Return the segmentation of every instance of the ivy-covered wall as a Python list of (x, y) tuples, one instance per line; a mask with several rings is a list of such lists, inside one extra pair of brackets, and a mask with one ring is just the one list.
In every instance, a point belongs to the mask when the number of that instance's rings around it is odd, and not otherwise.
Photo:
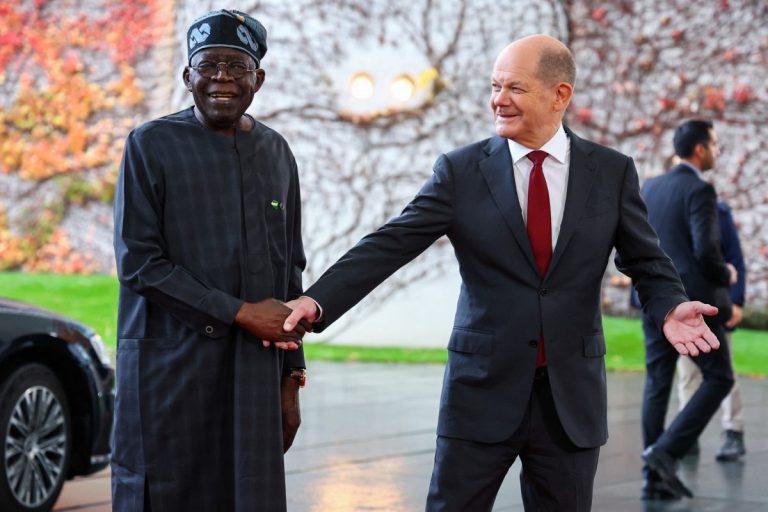
[(109, 205), (112, 199), (117, 169), (127, 131), (150, 115), (147, 96), (151, 94), (152, 50), (171, 34), (173, 23), (173, 4), (164, 0), (91, 2), (13, 0), (0, 6), (0, 224), (0, 269), (70, 273), (110, 271), (111, 261), (104, 249), (106, 233), (110, 230)]
[[(402, 0), (374, 2), (362, 0), (241, 1), (238, 8), (255, 14), (269, 30), (269, 51), (263, 63), (268, 78), (249, 111), (287, 137), (296, 154), (302, 176), (309, 283), (360, 237), (400, 211), (428, 175), (438, 154), (493, 133), (487, 102), (489, 73), (497, 52), (513, 38), (541, 31), (563, 39), (574, 51), (578, 66), (576, 93), (566, 121), (577, 132), (634, 156), (642, 178), (661, 173), (671, 152), (671, 133), (682, 119), (698, 116), (714, 119), (725, 152), (711, 176), (721, 196), (729, 201), (741, 230), (749, 271), (748, 301), (764, 306), (768, 300), (768, 185), (763, 177), (768, 155), (768, 3), (751, 0), (684, 1), (620, 1), (456, 0), (449, 2)], [(0, 269), (60, 272), (112, 272), (111, 201), (124, 138), (139, 123), (192, 105), (180, 77), (186, 59), (184, 37), (190, 21), (221, 4), (210, 0), (71, 1), (11, 0), (0, 7)], [(401, 72), (398, 66), (410, 66), (422, 101), (415, 105), (378, 108), (363, 113), (349, 111), (348, 73), (357, 70), (381, 76)], [(386, 283), (370, 300), (381, 301), (423, 279), (438, 278), (455, 265), (450, 248), (444, 240)], [(606, 280), (606, 305), (624, 303), (627, 282), (610, 270)]]

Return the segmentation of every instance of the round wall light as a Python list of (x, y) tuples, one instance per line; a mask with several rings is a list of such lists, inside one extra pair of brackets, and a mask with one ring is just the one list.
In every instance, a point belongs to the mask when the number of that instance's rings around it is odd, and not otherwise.
[(396, 48), (376, 41), (365, 41), (348, 49), (344, 58), (335, 65), (328, 68), (327, 82), (332, 88), (336, 110), (344, 119), (354, 123), (364, 124), (381, 117), (392, 116), (402, 112), (419, 113), (426, 104), (431, 103), (437, 86), (439, 74), (421, 50), (411, 43), (403, 43)]
[(371, 98), (373, 96), (375, 89), (373, 78), (370, 74), (363, 72), (358, 72), (351, 76), (348, 86), (351, 94), (354, 98), (362, 100)]
[(390, 89), (390, 93), (393, 99), (398, 102), (405, 102), (409, 100), (413, 97), (415, 90), (415, 81), (408, 75), (400, 75), (391, 82)]

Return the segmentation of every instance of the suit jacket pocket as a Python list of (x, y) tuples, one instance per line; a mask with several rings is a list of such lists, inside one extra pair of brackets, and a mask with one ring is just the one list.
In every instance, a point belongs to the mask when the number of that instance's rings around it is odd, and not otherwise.
[(284, 203), (274, 199), (271, 203), (267, 205), (265, 216), (265, 220), (267, 225), (267, 231), (270, 241), (270, 247), (273, 257), (279, 254), (281, 261), (285, 259), (286, 241), (286, 213)]
[(459, 382), (467, 384), (475, 384), (485, 381), (488, 376), (494, 337), (491, 333), (454, 328), (447, 347), (449, 351), (448, 368), (449, 379), (454, 382)]
[(583, 336), (583, 352), (585, 357), (603, 357), (606, 353), (606, 346), (604, 334), (601, 333), (592, 335)]
[(489, 355), (492, 353), (493, 343), (493, 334), (489, 332), (480, 331), (457, 327), (455, 327), (452, 332), (447, 349), (453, 351), (467, 353)]

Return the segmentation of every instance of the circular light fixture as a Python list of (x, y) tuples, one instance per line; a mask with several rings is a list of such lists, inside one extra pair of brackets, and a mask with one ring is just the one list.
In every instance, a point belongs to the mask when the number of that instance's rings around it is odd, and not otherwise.
[(390, 93), (394, 100), (400, 102), (405, 102), (413, 97), (415, 90), (415, 84), (412, 78), (407, 75), (400, 75), (393, 80), (390, 86)]
[(328, 83), (335, 93), (334, 103), (337, 111), (344, 120), (354, 123), (365, 124), (382, 117), (394, 116), (402, 112), (420, 113), (424, 105), (431, 102), (439, 75), (421, 49), (407, 42), (396, 48), (376, 40), (365, 41), (351, 49), (346, 57), (328, 69)]
[(370, 74), (363, 72), (357, 72), (350, 77), (349, 84), (349, 89), (352, 96), (357, 99), (362, 100), (369, 99), (373, 96), (375, 87), (373, 79)]

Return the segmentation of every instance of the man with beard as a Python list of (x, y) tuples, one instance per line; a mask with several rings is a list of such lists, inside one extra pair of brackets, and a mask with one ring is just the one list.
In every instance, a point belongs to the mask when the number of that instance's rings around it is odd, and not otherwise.
[(675, 153), (682, 161), (663, 175), (649, 179), (643, 186), (641, 194), (647, 205), (649, 222), (658, 234), (661, 246), (671, 259), (679, 273), (688, 296), (717, 306), (721, 313), (707, 319), (707, 323), (723, 346), (719, 349), (692, 360), (702, 373), (702, 383), (673, 421), (665, 430), (664, 425), (678, 354), (670, 345), (647, 309), (642, 317), (646, 349), (646, 381), (644, 393), (642, 423), (645, 467), (642, 497), (646, 499), (674, 499), (693, 494), (676, 476), (677, 461), (691, 448), (733, 385), (734, 381), (724, 323), (729, 320), (732, 310), (728, 286), (737, 279), (735, 268), (725, 262), (722, 254), (717, 208), (717, 197), (714, 187), (703, 179), (702, 173), (713, 168), (719, 154), (717, 135), (711, 122), (704, 120), (688, 120), (676, 129), (673, 140)]

